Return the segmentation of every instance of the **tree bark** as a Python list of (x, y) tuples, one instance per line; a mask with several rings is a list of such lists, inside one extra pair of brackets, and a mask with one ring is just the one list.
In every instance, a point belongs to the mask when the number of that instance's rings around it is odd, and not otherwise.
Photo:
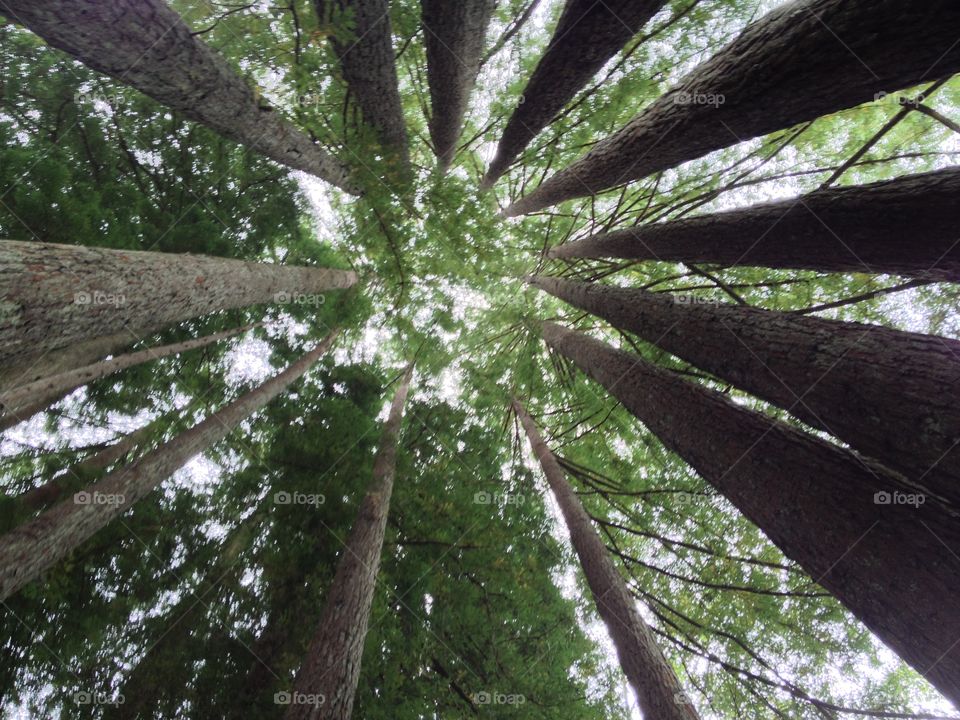
[(638, 31), (651, 18), (666, 4), (666, 0), (567, 0), (563, 12), (546, 50), (521, 95), (521, 100), (508, 121), (498, 145), (497, 152), (482, 182), (482, 187), (491, 187), (528, 145), (611, 58), (615, 56)]
[(0, 391), (6, 391), (40, 379), (65, 372), (75, 367), (92, 363), (126, 348), (137, 339), (127, 330), (110, 335), (97, 337), (76, 343), (67, 351), (62, 350), (31, 355), (19, 363), (7, 365), (0, 370)]
[(938, 497), (960, 510), (960, 409), (955, 398), (960, 385), (960, 341), (870, 325), (805, 316), (734, 305), (707, 305), (688, 302), (692, 298), (535, 276), (530, 282), (559, 298), (640, 337), (755, 396), (784, 409), (813, 427), (826, 431), (855, 449), (904, 474), (905, 488), (911, 492), (922, 491)]
[(747, 28), (737, 39), (695, 70), (621, 129), (504, 211), (509, 217), (527, 213), (573, 198), (586, 196), (681, 164), (720, 149), (872, 100), (877, 94), (943, 78), (960, 71), (960, 46), (955, 42), (960, 30), (960, 6), (952, 0), (929, 0), (920, 5), (909, 0), (800, 0), (778, 7)]
[(421, 0), (427, 60), (427, 70), (431, 101), (430, 134), (441, 170), (446, 171), (453, 162), (469, 102), (479, 71), (488, 25), (497, 0), (460, 0), (454, 4), (446, 0)]
[(0, 241), (0, 360), (18, 360), (38, 352), (44, 352), (96, 336), (126, 330), (140, 335), (211, 312), (289, 299), (295, 296), (348, 287), (356, 283), (356, 274), (350, 271), (259, 263), (197, 255), (121, 250), (31, 242)]
[(65, 398), (70, 392), (62, 392), (57, 396), (44, 398), (39, 401), (22, 408), (17, 412), (0, 416), (0, 432), (4, 432), (28, 420), (34, 416), (49, 409), (53, 405)]
[(225, 437), (248, 416), (262, 408), (306, 372), (331, 347), (336, 335), (335, 331), (286, 369), (199, 423), (131, 464), (114, 470), (89, 487), (86, 493), (69, 498), (0, 538), (0, 600), (5, 599), (66, 557), (94, 534), (128, 509), (191, 459)]
[(717, 264), (725, 266), (758, 266), (836, 272), (890, 274), (960, 283), (960, 246), (956, 220), (956, 200), (960, 193), (960, 169), (950, 168), (865, 185), (828, 188), (792, 200), (772, 202), (730, 211), (603, 233), (551, 249), (550, 258), (601, 257)]
[(350, 39), (333, 37), (331, 43), (338, 58), (347, 87), (360, 109), (364, 120), (377, 131), (384, 146), (399, 154), (404, 165), (408, 165), (408, 141), (398, 82), (388, 0), (315, 0), (317, 12), (322, 22), (349, 17)]
[(285, 715), (286, 720), (350, 720), (359, 678), (364, 643), (368, 627), (394, 480), (398, 440), (403, 412), (413, 372), (412, 363), (406, 370), (395, 395), (374, 462), (372, 485), (361, 502), (356, 519), (339, 562), (317, 629), (295, 681), (292, 700)]
[(19, 386), (13, 390), (0, 394), (0, 424), (9, 416), (17, 417), (18, 422), (26, 418), (18, 416), (24, 409), (45, 402), (49, 404), (80, 387), (122, 370), (139, 364), (204, 347), (239, 334), (253, 327), (252, 324), (199, 338), (125, 354)]
[(574, 362), (591, 378), (601, 384), (670, 449), (687, 462), (817, 582), (834, 595), (877, 636), (956, 704), (960, 703), (960, 571), (960, 533), (955, 518), (932, 504), (878, 504), (878, 480), (890, 491), (897, 489), (897, 478), (880, 466), (868, 467), (854, 454), (768, 417), (739, 406), (716, 391), (682, 380), (675, 374), (581, 334), (547, 323), (542, 334), (549, 346)]
[(635, 692), (643, 716), (660, 720), (697, 720), (699, 716), (691, 704), (685, 702), (686, 697), (677, 677), (658, 646), (652, 631), (640, 615), (634, 599), (576, 494), (568, 483), (561, 467), (540, 434), (534, 422), (520, 402), (514, 399), (513, 405), (562, 513), (599, 613), (613, 641), (622, 668)]
[(5, 0), (0, 6), (0, 12), (43, 38), (47, 43), (74, 56), (88, 66), (138, 90), (169, 107), (231, 139), (286, 166), (306, 172), (356, 195), (357, 191), (345, 167), (261, 100), (250, 84), (219, 55), (195, 37), (179, 15), (162, 0)]

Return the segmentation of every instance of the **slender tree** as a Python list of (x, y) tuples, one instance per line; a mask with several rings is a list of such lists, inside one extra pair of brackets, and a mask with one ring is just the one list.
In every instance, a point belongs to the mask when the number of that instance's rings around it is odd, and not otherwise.
[(764, 400), (785, 409), (808, 424), (832, 434), (859, 451), (905, 474), (906, 483), (947, 500), (960, 511), (960, 410), (950, 389), (960, 388), (960, 341), (870, 325), (797, 315), (744, 306), (700, 304), (694, 298), (535, 276), (530, 282), (563, 300), (605, 319), (617, 327), (630, 332)]
[(61, 502), (25, 524), (0, 537), (0, 600), (5, 599), (77, 549), (83, 542), (133, 505), (191, 459), (225, 437), (246, 418), (263, 407), (303, 375), (332, 345), (336, 336), (335, 331), (283, 371), (158, 448), (148, 453), (129, 465), (113, 470), (83, 492)]
[(0, 416), (0, 432), (4, 432), (9, 429), (14, 427), (40, 413), (43, 412), (69, 395), (69, 391), (63, 391), (57, 395), (43, 398), (38, 401), (23, 407), (16, 412), (11, 412)]
[(277, 265), (195, 255), (116, 250), (32, 242), (0, 241), (0, 294), (6, 301), (0, 309), (0, 359), (19, 359), (97, 336), (126, 329), (138, 336), (207, 313), (257, 304), (295, 299), (297, 295), (348, 287), (356, 282), (355, 272), (321, 268)]
[(431, 101), (430, 134), (441, 169), (445, 171), (453, 162), (467, 109), (480, 67), (489, 22), (497, 0), (464, 0), (454, 3), (443, 0), (421, 0), (427, 59), (427, 70)]
[(561, 511), (598, 610), (614, 643), (621, 666), (636, 694), (643, 716), (665, 720), (696, 720), (699, 716), (691, 704), (685, 702), (686, 697), (675, 673), (666, 660), (656, 641), (653, 632), (640, 615), (633, 597), (605, 547), (578, 497), (568, 482), (556, 458), (540, 435), (535, 423), (520, 402), (514, 399), (513, 405)]
[(317, 629), (295, 681), (295, 691), (285, 717), (289, 720), (350, 720), (360, 671), (364, 643), (368, 627), (395, 475), (397, 448), (403, 412), (413, 372), (412, 364), (407, 367), (395, 394), (374, 462), (372, 485), (361, 502), (354, 525), (348, 538), (324, 606)]
[(960, 6), (951, 0), (931, 0), (920, 7), (909, 0), (799, 0), (781, 5), (748, 27), (737, 39), (691, 73), (612, 136), (598, 143), (584, 156), (550, 178), (506, 210), (508, 217), (524, 214), (576, 197), (588, 196), (764, 134), (786, 128), (871, 100), (880, 92), (900, 89), (960, 72), (960, 47), (955, 43), (960, 27)]
[(317, 12), (323, 22), (345, 22), (349, 24), (349, 31), (332, 37), (331, 41), (349, 91), (359, 107), (365, 121), (378, 132), (383, 145), (402, 156), (405, 165), (408, 161), (408, 141), (398, 82), (388, 0), (315, 0)]
[[(542, 332), (547, 343), (603, 386), (670, 449), (686, 461), (817, 582), (838, 598), (855, 616), (954, 703), (960, 702), (960, 563), (960, 534), (955, 517), (900, 491), (898, 478), (880, 465), (870, 466), (848, 451), (734, 403), (719, 392), (682, 380), (678, 375), (584, 335), (547, 322)], [(897, 502), (905, 498), (916, 501), (910, 505)]]
[(727, 266), (759, 266), (836, 272), (879, 273), (960, 282), (960, 247), (956, 222), (956, 199), (960, 193), (960, 169), (949, 168), (865, 185), (823, 189), (792, 200), (772, 202), (725, 212), (611, 231), (553, 248), (548, 255), (554, 258), (612, 258), (712, 263)]
[(204, 347), (239, 334), (249, 330), (253, 325), (241, 327), (182, 342), (147, 348), (143, 350), (118, 356), (26, 384), (0, 395), (0, 425), (8, 415), (16, 416), (20, 421), (27, 418), (20, 416), (25, 408), (32, 408), (44, 402), (51, 403), (78, 388), (119, 371), (139, 364)]
[(114, 0), (110, 2), (49, 0), (4, 0), (0, 5), (0, 12), (14, 22), (25, 26), (53, 46), (65, 51), (89, 66), (143, 92), (159, 102), (284, 165), (310, 173), (346, 191), (356, 193), (346, 168), (299, 130), (283, 120), (223, 58), (200, 41), (178, 14), (163, 0)]
[(548, 46), (521, 95), (522, 99), (509, 119), (499, 142), (495, 156), (481, 184), (485, 187), (491, 187), (530, 142), (614, 55), (666, 4), (666, 0), (606, 0), (600, 3), (593, 0), (566, 0), (562, 14)]
[(96, 337), (73, 344), (68, 350), (52, 351), (31, 355), (16, 363), (6, 364), (0, 371), (0, 391), (9, 390), (46, 377), (56, 375), (81, 365), (89, 364), (127, 348), (136, 338), (128, 330), (109, 335)]

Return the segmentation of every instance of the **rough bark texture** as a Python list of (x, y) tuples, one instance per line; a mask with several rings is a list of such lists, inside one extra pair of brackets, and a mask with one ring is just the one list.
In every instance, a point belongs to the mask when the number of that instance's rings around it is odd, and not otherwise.
[(67, 499), (32, 520), (0, 537), (0, 600), (5, 599), (66, 557), (91, 536), (142, 498), (192, 458), (223, 438), (249, 415), (263, 407), (305, 373), (332, 345), (336, 333), (331, 333), (327, 338), (282, 372), (183, 433), (129, 465), (112, 471), (86, 489), (86, 502), (76, 496)]
[(427, 67), (431, 101), (430, 134), (441, 169), (446, 170), (453, 162), (467, 109), (480, 67), (488, 25), (497, 0), (462, 0), (452, 3), (447, 0), (421, 0), (427, 60)]
[(372, 484), (361, 503), (325, 603), (317, 629), (295, 681), (293, 699), (285, 715), (286, 720), (350, 720), (360, 671), (364, 643), (367, 632), (393, 486), (400, 426), (413, 371), (412, 363), (407, 369), (396, 392), (380, 441), (374, 463)]
[(0, 391), (6, 391), (37, 380), (64, 372), (80, 365), (90, 364), (109, 355), (115, 354), (131, 345), (137, 339), (128, 330), (110, 335), (97, 337), (74, 344), (67, 351), (63, 350), (32, 355), (14, 364), (6, 364), (0, 370)]
[(0, 416), (0, 432), (4, 432), (9, 429), (14, 427), (21, 423), (46, 410), (67, 396), (69, 392), (61, 392), (58, 396), (44, 398), (34, 403), (22, 408), (17, 412)]
[(141, 91), (161, 103), (282, 164), (314, 175), (349, 192), (356, 193), (345, 167), (259, 99), (252, 85), (236, 73), (225, 60), (193, 35), (181, 17), (162, 0), (5, 0), (0, 5), (0, 13), (33, 31), (51, 45), (67, 52), (89, 66)]
[[(699, 67), (620, 130), (506, 210), (508, 217), (523, 214), (572, 198), (586, 196), (664, 170), (719, 149), (872, 100), (878, 92), (897, 90), (960, 72), (960, 5), (953, 0), (928, 0), (920, 4), (911, 0), (800, 0), (777, 8), (747, 28), (735, 41)], [(722, 105), (708, 100), (723, 96)]]
[(254, 326), (249, 325), (242, 327), (183, 342), (150, 348), (117, 356), (110, 359), (87, 365), (23, 385), (0, 395), (0, 424), (10, 415), (16, 417), (18, 422), (30, 416), (22, 416), (24, 409), (33, 407), (41, 403), (51, 403), (78, 388), (119, 371), (139, 364), (204, 347), (244, 332)]
[(405, 165), (408, 161), (408, 141), (398, 83), (388, 0), (316, 0), (316, 8), (322, 22), (332, 19), (348, 18), (351, 35), (349, 40), (333, 38), (332, 45), (337, 56), (349, 91), (359, 107), (365, 121), (376, 130), (385, 146), (400, 154)]
[(299, 293), (307, 294), (348, 287), (356, 283), (356, 274), (351, 271), (257, 263), (198, 255), (119, 250), (32, 242), (4, 241), (0, 243), (0, 361), (17, 360), (103, 334), (128, 330), (139, 337), (171, 324), (216, 311), (278, 301)]
[(483, 181), (483, 187), (491, 187), (522, 152), (533, 138), (547, 126), (554, 117), (639, 30), (652, 17), (666, 4), (665, 0), (567, 0), (559, 22), (543, 56), (522, 93), (522, 99), (508, 121), (498, 145), (497, 151)]
[(960, 341), (871, 325), (790, 314), (743, 306), (691, 304), (689, 298), (536, 276), (530, 282), (567, 302), (605, 319), (617, 327), (632, 333), (764, 400), (785, 409), (808, 424), (828, 432), (863, 453), (904, 474), (907, 491), (937, 495), (960, 511), (960, 405), (955, 401), (960, 390)]
[(660, 720), (697, 720), (699, 716), (691, 704), (684, 702), (685, 694), (675, 673), (663, 655), (650, 628), (641, 617), (634, 599), (576, 494), (568, 482), (560, 465), (542, 438), (533, 420), (518, 401), (514, 400), (513, 405), (562, 513), (599, 613), (606, 625), (617, 652), (621, 666), (635, 692), (643, 716)]
[[(954, 703), (960, 703), (960, 572), (960, 531), (954, 518), (933, 505), (877, 504), (875, 494), (883, 468), (868, 468), (850, 452), (736, 404), (716, 391), (680, 379), (677, 375), (586, 336), (546, 323), (543, 336), (551, 347), (567, 357), (612, 394), (672, 451), (678, 454), (820, 584), (838, 598), (855, 616)], [(888, 477), (889, 487), (896, 488), (896, 477)]]
[(569, 258), (574, 257), (640, 259), (817, 270), (828, 272), (882, 273), (960, 282), (960, 231), (957, 224), (956, 202), (960, 194), (960, 169), (950, 168), (866, 185), (828, 188), (791, 200), (761, 204), (732, 211), (613, 231), (556, 247), (550, 253), (550, 257)]

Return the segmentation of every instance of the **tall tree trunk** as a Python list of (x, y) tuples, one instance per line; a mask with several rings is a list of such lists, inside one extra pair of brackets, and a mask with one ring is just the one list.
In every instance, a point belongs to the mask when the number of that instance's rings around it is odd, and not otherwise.
[(905, 474), (905, 489), (915, 492), (917, 488), (946, 500), (960, 511), (960, 409), (955, 395), (960, 386), (960, 340), (900, 331), (881, 326), (831, 320), (734, 305), (707, 305), (688, 302), (692, 298), (535, 276), (530, 282), (559, 298), (640, 337), (831, 434), (857, 450)]
[(34, 403), (24, 407), (16, 413), (10, 413), (0, 417), (0, 432), (4, 432), (9, 429), (14, 427), (38, 414), (47, 410), (53, 405), (57, 403), (69, 395), (69, 391), (65, 391), (54, 397), (44, 398)]
[(877, 495), (878, 481), (890, 492), (898, 489), (897, 478), (880, 466), (869, 467), (850, 452), (773, 419), (740, 406), (714, 390), (681, 379), (678, 375), (586, 336), (549, 323), (542, 330), (548, 346), (567, 357), (612, 394), (672, 451), (680, 456), (770, 538), (790, 558), (797, 562), (813, 579), (837, 597), (856, 617), (955, 704), (960, 703), (960, 570), (960, 532), (955, 517), (930, 504), (883, 504), (888, 495)]
[(960, 169), (949, 168), (866, 185), (828, 188), (795, 199), (761, 204), (731, 211), (630, 228), (600, 234), (552, 249), (548, 256), (556, 258), (613, 258), (712, 263), (727, 266), (757, 266), (837, 272), (895, 274), (913, 277), (960, 282), (960, 245), (957, 241), (956, 202), (960, 194)]
[(49, 403), (78, 388), (119, 371), (139, 364), (204, 347), (239, 334), (253, 327), (252, 324), (199, 338), (125, 354), (39, 380), (16, 388), (0, 395), (0, 424), (7, 415), (18, 416), (23, 409), (44, 402)]
[(479, 71), (489, 21), (497, 0), (460, 0), (454, 4), (446, 0), (421, 0), (427, 60), (427, 68), (431, 102), (430, 133), (440, 168), (445, 172), (453, 162), (469, 102)]
[(261, 303), (274, 302), (300, 294), (318, 293), (355, 284), (357, 275), (351, 271), (259, 263), (197, 255), (122, 250), (32, 242), (2, 241), (0, 249), (0, 360), (15, 360), (97, 336), (127, 329), (139, 335), (204, 314)]
[(5, 599), (63, 559), (94, 534), (133, 505), (191, 459), (225, 437), (248, 416), (262, 408), (306, 372), (331, 347), (336, 335), (335, 331), (286, 369), (199, 423), (131, 464), (114, 470), (89, 487), (86, 492), (65, 500), (24, 525), (0, 537), (0, 600)]
[(326, 600), (317, 629), (295, 681), (292, 701), (285, 715), (286, 720), (350, 720), (359, 678), (364, 643), (368, 627), (394, 480), (398, 440), (403, 412), (413, 372), (412, 363), (406, 370), (395, 395), (374, 462), (372, 485), (363, 499)]
[(331, 41), (349, 91), (359, 107), (365, 121), (377, 131), (384, 146), (399, 154), (405, 166), (408, 162), (408, 141), (399, 88), (392, 37), (389, 0), (315, 0), (317, 12), (322, 23), (350, 18), (349, 37), (335, 38)]
[(545, 52), (521, 95), (522, 99), (508, 121), (498, 145), (496, 154), (483, 180), (482, 187), (491, 187), (529, 144), (610, 59), (666, 4), (666, 0), (566, 0), (564, 10)]
[(562, 513), (599, 613), (613, 641), (622, 668), (635, 692), (642, 714), (646, 717), (662, 720), (696, 720), (699, 716), (692, 705), (684, 702), (684, 692), (675, 673), (666, 660), (657, 644), (652, 631), (642, 618), (636, 606), (636, 602), (614, 564), (579, 499), (567, 481), (557, 460), (541, 437), (534, 422), (520, 402), (514, 399), (513, 405)]
[(139, 90), (159, 102), (284, 165), (309, 173), (347, 191), (356, 194), (347, 169), (257, 96), (251, 83), (239, 76), (223, 58), (199, 40), (176, 12), (163, 0), (5, 0), (0, 5), (0, 12), (16, 23), (24, 25), (54, 47), (64, 50), (89, 66)]
[(73, 344), (68, 351), (60, 350), (31, 355), (16, 364), (6, 364), (0, 370), (0, 391), (6, 391), (37, 380), (64, 372), (80, 365), (86, 365), (102, 359), (108, 355), (115, 354), (131, 345), (136, 339), (128, 330), (110, 335), (96, 337)]
[(780, 130), (872, 100), (879, 93), (949, 76), (960, 71), (960, 6), (952, 0), (929, 0), (920, 5), (910, 0), (800, 0), (780, 6), (748, 27), (736, 40), (697, 68), (620, 130), (506, 210), (508, 217), (528, 213), (568, 199), (585, 196), (658, 172), (749, 139)]

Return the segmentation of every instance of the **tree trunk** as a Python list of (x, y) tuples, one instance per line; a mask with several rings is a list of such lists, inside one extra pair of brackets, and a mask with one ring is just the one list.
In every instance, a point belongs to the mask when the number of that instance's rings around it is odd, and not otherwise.
[(567, 0), (563, 12), (545, 52), (521, 95), (521, 100), (506, 125), (494, 158), (483, 180), (482, 187), (491, 187), (528, 145), (611, 58), (615, 56), (649, 19), (666, 4), (666, 0)]
[(0, 368), (0, 391), (6, 391), (49, 376), (60, 374), (80, 365), (87, 365), (123, 350), (133, 343), (136, 339), (128, 330), (110, 335), (97, 337), (76, 343), (67, 351), (63, 350), (32, 355), (20, 362)]
[(950, 168), (866, 185), (828, 188), (795, 199), (762, 204), (731, 211), (617, 230), (559, 246), (549, 251), (550, 258), (600, 257), (718, 264), (725, 266), (758, 266), (836, 272), (890, 274), (960, 283), (960, 245), (957, 241), (956, 200), (960, 193), (960, 169)]
[(58, 396), (45, 398), (23, 408), (19, 411), (15, 413), (10, 413), (0, 417), (0, 432), (4, 432), (9, 429), (14, 427), (38, 414), (47, 410), (53, 405), (65, 398), (70, 392), (62, 392)]
[(345, 20), (349, 23), (349, 37), (333, 37), (331, 41), (349, 91), (359, 107), (365, 121), (376, 130), (384, 146), (398, 154), (404, 165), (408, 165), (408, 141), (398, 82), (388, 0), (315, 0), (317, 12), (322, 23)]
[(254, 326), (247, 325), (242, 327), (195, 339), (125, 354), (23, 385), (0, 395), (0, 423), (9, 415), (18, 416), (23, 409), (44, 402), (49, 403), (78, 388), (119, 371), (139, 364), (204, 347), (239, 334)]
[(497, 0), (460, 0), (454, 4), (446, 0), (422, 0), (422, 17), (425, 38), (428, 78), (431, 101), (430, 134), (441, 170), (446, 171), (453, 162), (469, 102), (480, 67), (487, 28)]
[(356, 283), (356, 274), (348, 271), (258, 263), (198, 255), (119, 250), (32, 242), (3, 241), (0, 247), (0, 361), (15, 360), (97, 336), (127, 329), (138, 336), (204, 314), (256, 304), (296, 299), (297, 295), (348, 287)]
[(69, 498), (0, 538), (0, 600), (5, 599), (66, 557), (90, 537), (128, 509), (191, 459), (225, 437), (246, 418), (263, 407), (304, 374), (331, 347), (336, 335), (335, 331), (285, 370), (181, 434), (127, 466), (117, 468), (89, 487), (87, 491)]
[(782, 5), (748, 27), (736, 40), (697, 68), (625, 126), (506, 210), (508, 217), (527, 213), (573, 198), (586, 196), (681, 164), (754, 137), (780, 130), (872, 100), (877, 94), (943, 78), (960, 71), (960, 5), (952, 0), (929, 0), (920, 5), (910, 0), (802, 0)]
[(7, 0), (0, 4), (0, 12), (14, 22), (24, 25), (51, 45), (73, 55), (88, 66), (138, 90), (169, 107), (231, 139), (285, 165), (311, 174), (356, 195), (346, 168), (301, 131), (282, 119), (276, 110), (267, 106), (254, 90), (252, 84), (237, 74), (221, 56), (200, 41), (177, 13), (162, 0)]
[(685, 702), (685, 694), (674, 671), (667, 662), (657, 644), (652, 631), (642, 618), (636, 606), (636, 602), (614, 564), (579, 499), (567, 481), (561, 467), (541, 436), (533, 420), (516, 398), (513, 405), (562, 513), (599, 613), (605, 624), (615, 647), (622, 668), (635, 692), (643, 716), (660, 720), (696, 720), (699, 716), (691, 705)]
[(803, 316), (743, 306), (696, 304), (689, 296), (660, 294), (535, 276), (530, 282), (580, 309), (593, 313), (763, 400), (783, 408), (813, 427), (826, 431), (859, 451), (906, 475), (905, 489), (937, 495), (960, 511), (960, 411), (955, 394), (960, 385), (960, 341), (870, 325)]
[(682, 380), (675, 374), (581, 334), (547, 323), (543, 330), (546, 342), (602, 385), (670, 449), (686, 461), (817, 582), (833, 594), (874, 633), (954, 703), (960, 703), (960, 571), (960, 533), (955, 518), (932, 504), (885, 503), (891, 496), (876, 493), (881, 480), (889, 493), (897, 489), (897, 478), (880, 466), (868, 467), (852, 453), (738, 405), (714, 390)]
[(324, 606), (318, 627), (296, 678), (290, 705), (285, 715), (286, 720), (350, 720), (359, 678), (364, 642), (368, 628), (393, 485), (400, 425), (413, 371), (412, 363), (407, 369), (396, 392), (374, 462), (372, 485), (361, 503)]

